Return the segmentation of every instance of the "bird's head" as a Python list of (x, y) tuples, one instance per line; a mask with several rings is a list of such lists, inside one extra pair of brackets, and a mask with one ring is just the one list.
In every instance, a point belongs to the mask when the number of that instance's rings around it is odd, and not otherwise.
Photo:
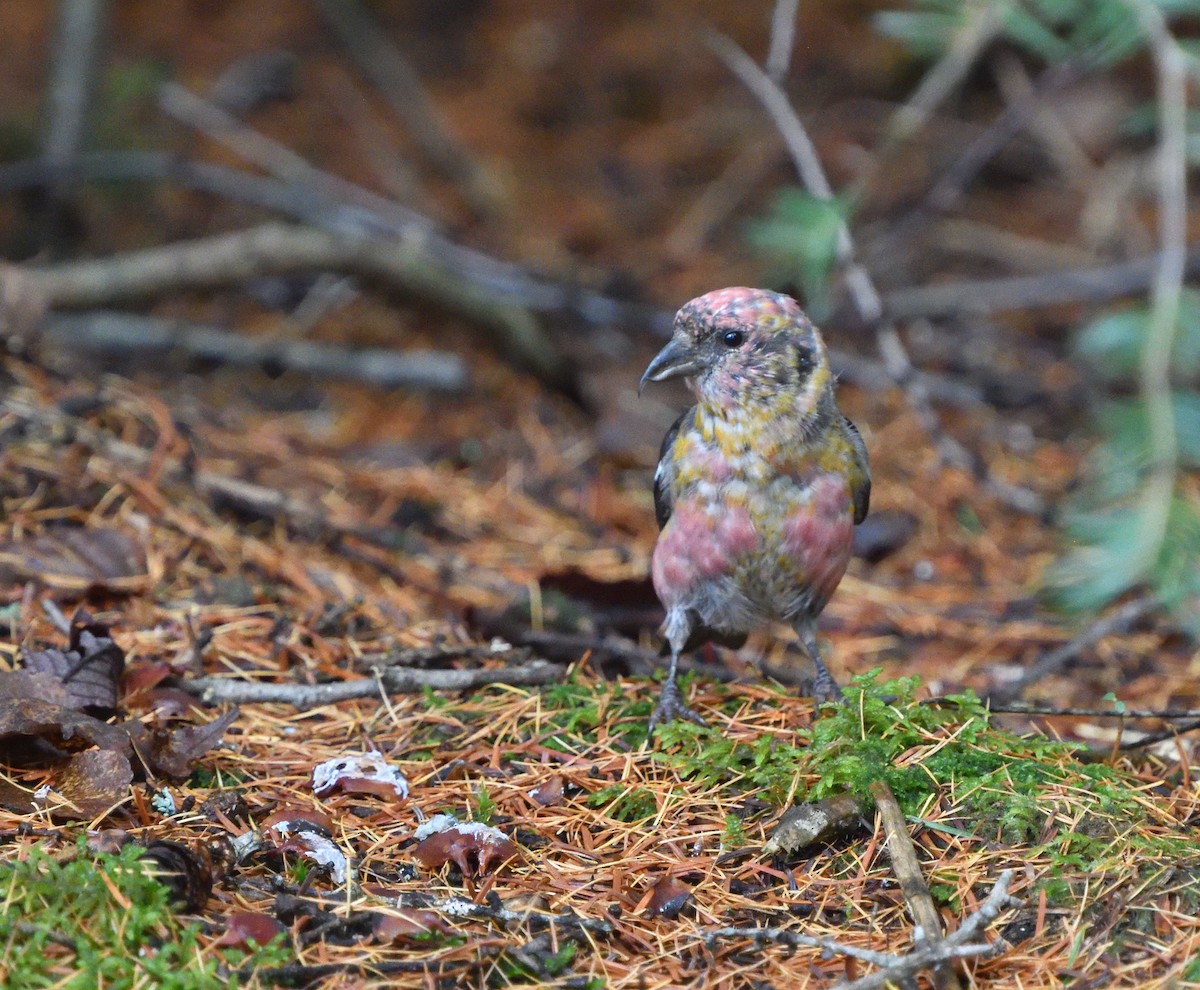
[(685, 304), (676, 315), (672, 339), (649, 364), (639, 385), (686, 376), (700, 401), (724, 409), (764, 405), (780, 415), (793, 410), (801, 415), (814, 414), (831, 404), (833, 379), (820, 333), (792, 298), (769, 290), (735, 287), (712, 291)]

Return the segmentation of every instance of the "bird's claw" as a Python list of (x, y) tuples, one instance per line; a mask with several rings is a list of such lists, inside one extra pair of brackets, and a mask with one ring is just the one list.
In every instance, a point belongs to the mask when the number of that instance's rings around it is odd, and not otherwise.
[(822, 664), (818, 664), (813, 686), (813, 694), (814, 700), (818, 705), (826, 703), (836, 703), (841, 701), (843, 697), (842, 691), (826, 667)]
[(650, 718), (648, 728), (648, 736), (653, 734), (656, 727), (661, 724), (682, 718), (704, 727), (708, 723), (696, 712), (685, 704), (677, 684), (672, 680), (668, 680), (663, 685), (658, 702)]

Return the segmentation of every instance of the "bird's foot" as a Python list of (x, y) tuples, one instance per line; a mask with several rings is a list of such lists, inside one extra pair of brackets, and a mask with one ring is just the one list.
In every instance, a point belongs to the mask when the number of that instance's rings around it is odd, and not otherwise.
[(813, 685), (813, 693), (814, 701), (818, 704), (841, 702), (843, 696), (843, 692), (823, 663), (818, 662)]
[(821, 667), (812, 683), (812, 699), (818, 704), (825, 704), (829, 702), (841, 702), (841, 689), (836, 681), (826, 668)]
[(702, 726), (708, 725), (703, 717), (685, 704), (677, 684), (673, 678), (664, 682), (657, 704), (650, 718), (648, 726), (648, 736), (652, 735), (658, 725), (682, 718)]

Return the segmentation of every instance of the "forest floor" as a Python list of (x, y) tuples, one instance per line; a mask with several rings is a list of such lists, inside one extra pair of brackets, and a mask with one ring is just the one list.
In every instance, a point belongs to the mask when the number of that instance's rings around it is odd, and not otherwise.
[[(702, 12), (755, 53), (766, 46), (767, 13), (730, 14), (718, 3), (586, 4), (547, 15), (540, 3), (396, 4), (382, 15), (461, 139), (496, 181), (495, 213), (475, 218), (454, 181), (385, 170), (409, 159), (406, 137), (307, 4), (282, 12), (254, 0), (207, 5), (171, 1), (116, 10), (103, 137), (231, 164), (230, 151), (163, 119), (141, 88), (166, 76), (203, 93), (238, 56), (281, 47), (297, 53), (295, 91), (249, 119), (325, 171), (414, 203), (464, 244), (635, 305), (612, 326), (547, 316), (548, 338), (566, 359), (568, 377), (527, 372), (495, 328), (369, 283), (330, 297), (311, 324), (263, 303), (265, 289), (170, 293), (144, 312), (278, 341), (306, 333), (334, 347), (448, 352), (464, 362), (466, 382), (447, 391), (378, 388), (316, 374), (168, 353), (103, 355), (58, 333), (11, 344), (0, 388), (0, 652), (7, 667), (0, 702), (0, 859), (133, 839), (176, 861), (206, 956), (281, 932), (285, 951), (244, 974), (246, 985), (399, 986), (824, 987), (878, 975), (880, 963), (786, 933), (902, 957), (913, 949), (915, 901), (952, 933), (1006, 884), (971, 939), (995, 948), (919, 981), (978, 987), (1200, 986), (1197, 744), (1189, 734), (1131, 747), (1165, 723), (1097, 715), (990, 714), (962, 693), (998, 701), (1040, 660), (1054, 663), (1013, 701), (1087, 710), (1200, 709), (1196, 647), (1134, 597), (1094, 625), (1049, 609), (1038, 590), (1063, 545), (1052, 511), (1087, 472), (1089, 379), (1066, 355), (1072, 305), (985, 320), (915, 321), (905, 336), (917, 365), (970, 398), (933, 404), (943, 431), (987, 468), (947, 463), (912, 397), (880, 377), (872, 335), (838, 309), (825, 330), (842, 368), (839, 402), (867, 439), (874, 482), (870, 528), (820, 626), (834, 676), (850, 687), (842, 710), (818, 710), (803, 693), (809, 673), (786, 630), (764, 630), (738, 652), (708, 649), (687, 662), (685, 696), (710, 722), (645, 736), (657, 689), (659, 608), (647, 576), (656, 533), (650, 483), (660, 437), (686, 400), (683, 390), (637, 393), (641, 368), (662, 343), (662, 316), (701, 291), (768, 278), (741, 233), (791, 175), (770, 121), (698, 40)], [(803, 21), (798, 106), (840, 186), (913, 69), (872, 31), (862, 4), (837, 4)], [(190, 190), (99, 185), (80, 198), (76, 220), (93, 257), (244, 227), (261, 214)], [(0, 89), (13, 161), (35, 130), (43, 68), (51, 33), (40, 3), (0, 9)], [(976, 192), (966, 225), (1013, 217), (1014, 237), (1069, 240), (1074, 208), (1018, 154)], [(882, 229), (947, 163), (934, 140), (903, 157), (862, 223)], [(1001, 262), (950, 247), (881, 264), (884, 293), (938, 274), (996, 273)], [(835, 828), (806, 844), (775, 830), (788, 805), (838, 793), (863, 787)], [(31, 258), (31, 202), (5, 192), (0, 204), (6, 258)], [(45, 944), (44, 971), (58, 978), (83, 965), (69, 932)], [(887, 820), (888, 797), (864, 793), (868, 777), (887, 780), (907, 816), (907, 830)], [(443, 813), (491, 827), (418, 835), (422, 822)], [(940, 121), (946, 144), (965, 143), (968, 123)], [(302, 299), (312, 284), (294, 276), (271, 284)], [(903, 863), (914, 863), (933, 900), (915, 891)], [(718, 930), (759, 926), (775, 933), (761, 938)]]

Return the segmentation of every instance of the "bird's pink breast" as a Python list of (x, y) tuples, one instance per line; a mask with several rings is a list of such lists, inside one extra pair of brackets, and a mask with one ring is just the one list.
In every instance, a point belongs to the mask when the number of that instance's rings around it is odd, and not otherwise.
[(685, 500), (675, 506), (671, 519), (660, 536), (652, 558), (652, 579), (657, 594), (668, 608), (686, 598), (698, 584), (718, 578), (729, 571), (738, 559), (755, 551), (759, 545), (759, 536), (747, 508), (736, 506), (723, 506), (719, 512), (707, 512), (702, 504), (693, 500)]
[(799, 486), (773, 490), (773, 497), (751, 494), (747, 502), (729, 499), (728, 486), (717, 486), (714, 498), (685, 497), (675, 504), (671, 518), (661, 534), (652, 559), (653, 586), (666, 607), (687, 606), (700, 599), (713, 600), (706, 590), (717, 584), (737, 590), (763, 618), (794, 619), (797, 607), (816, 615), (835, 590), (845, 572), (850, 557), (853, 525), (847, 484), (839, 475), (819, 474)]
[(853, 525), (847, 486), (841, 478), (827, 475), (815, 481), (810, 490), (811, 501), (789, 514), (783, 526), (782, 548), (784, 555), (794, 561), (797, 573), (811, 588), (813, 600), (818, 610), (830, 598), (844, 574), (850, 559), (853, 536)]

